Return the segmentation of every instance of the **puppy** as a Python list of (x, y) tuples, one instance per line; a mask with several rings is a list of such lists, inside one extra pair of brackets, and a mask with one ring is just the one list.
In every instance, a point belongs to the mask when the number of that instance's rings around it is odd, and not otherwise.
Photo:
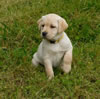
[(52, 79), (54, 76), (53, 67), (60, 66), (63, 71), (63, 72), (68, 73), (71, 71), (72, 54), (72, 48), (73, 50), (72, 44), (70, 40), (64, 31), (68, 28), (68, 25), (65, 20), (61, 17), (55, 14), (47, 14), (49, 15), (41, 16), (43, 17), (39, 19), (37, 23), (38, 23), (40, 31), (41, 31), (41, 35), (43, 39), (39, 46), (38, 50), (37, 51), (33, 56), (32, 62), (33, 64), (33, 66), (38, 66), (40, 64), (44, 65), (46, 73), (49, 79)]

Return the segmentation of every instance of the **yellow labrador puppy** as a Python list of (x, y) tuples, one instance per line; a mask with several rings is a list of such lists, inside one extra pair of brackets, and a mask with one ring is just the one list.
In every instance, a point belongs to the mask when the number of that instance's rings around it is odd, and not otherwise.
[(39, 66), (37, 65), (41, 64), (45, 66), (46, 73), (49, 79), (53, 78), (54, 76), (53, 67), (60, 66), (62, 70), (66, 73), (70, 72), (71, 68), (72, 56), (72, 48), (73, 50), (72, 44), (70, 40), (64, 31), (68, 28), (68, 25), (65, 20), (61, 17), (55, 14), (49, 14), (41, 17), (38, 21), (39, 28), (41, 32), (41, 35), (43, 38), (42, 42), (41, 42), (37, 51), (33, 56), (32, 62), (34, 66)]

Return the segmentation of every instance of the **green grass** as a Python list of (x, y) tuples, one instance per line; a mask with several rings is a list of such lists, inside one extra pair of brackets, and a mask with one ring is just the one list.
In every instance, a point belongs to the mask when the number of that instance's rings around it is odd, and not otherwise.
[[(0, 99), (55, 99), (100, 99), (100, 0), (0, 0)], [(35, 69), (31, 64), (32, 56), (36, 51), (40, 42), (41, 42), (41, 39), (37, 24), (37, 20), (43, 15), (47, 14), (48, 13), (54, 13), (58, 14), (64, 18), (65, 18), (69, 25), (69, 27), (66, 31), (72, 42), (74, 47), (73, 54), (73, 62), (72, 69), (71, 73), (65, 75), (60, 72), (58, 68), (54, 69), (55, 74), (55, 78), (51, 81), (48, 81), (43, 67), (39, 66), (39, 67)]]

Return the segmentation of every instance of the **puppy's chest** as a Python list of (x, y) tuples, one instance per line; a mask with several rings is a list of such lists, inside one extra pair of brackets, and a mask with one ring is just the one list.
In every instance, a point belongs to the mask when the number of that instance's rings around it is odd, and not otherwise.
[(53, 65), (54, 66), (58, 66), (61, 62), (63, 58), (65, 51), (62, 51), (60, 46), (58, 45), (52, 45), (47, 47), (46, 47), (44, 51), (46, 57), (48, 57), (51, 61)]
[(61, 45), (59, 44), (47, 44), (45, 45), (44, 46), (45, 52), (48, 52), (52, 54), (57, 54), (62, 51), (63, 51), (63, 49)]
[(55, 66), (55, 67), (60, 65), (60, 64), (62, 61), (64, 56), (64, 52), (58, 52), (60, 53), (56, 52), (58, 53), (53, 53), (50, 55), (50, 59), (52, 62), (53, 66)]

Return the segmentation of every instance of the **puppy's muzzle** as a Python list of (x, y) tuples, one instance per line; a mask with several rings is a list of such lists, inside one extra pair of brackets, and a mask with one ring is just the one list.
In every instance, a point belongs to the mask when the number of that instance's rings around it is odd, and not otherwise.
[(45, 37), (46, 37), (47, 33), (48, 32), (42, 32), (42, 36)]

